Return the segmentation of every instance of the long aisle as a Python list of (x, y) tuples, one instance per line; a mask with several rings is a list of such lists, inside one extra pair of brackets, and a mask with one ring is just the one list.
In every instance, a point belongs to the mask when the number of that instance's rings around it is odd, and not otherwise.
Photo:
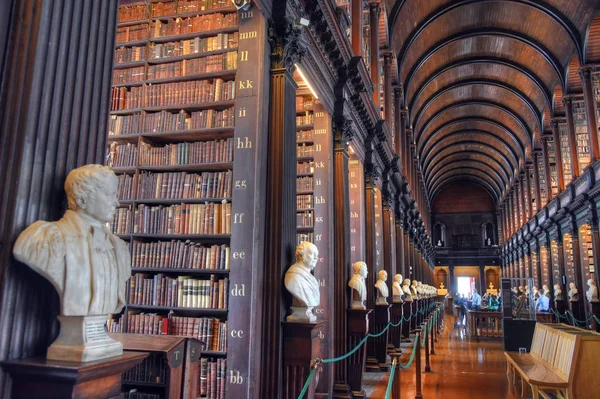
[[(436, 355), (431, 357), (431, 363), (432, 373), (423, 373), (423, 386), (422, 391), (424, 399), (442, 398), (447, 399), (511, 399), (520, 397), (509, 384), (506, 374), (506, 368), (501, 341), (497, 339), (493, 340), (471, 341), (467, 338), (463, 327), (454, 325), (455, 318), (446, 316), (446, 328), (435, 347)], [(413, 364), (409, 371), (402, 371), (402, 398), (414, 398), (415, 392), (415, 369)], [(384, 398), (389, 374), (385, 375), (379, 382), (374, 383), (374, 389), (368, 386), (375, 376), (367, 373), (365, 380), (367, 392), (372, 392), (368, 398), (377, 399)], [(411, 350), (407, 348), (402, 360), (405, 364)], [(520, 384), (516, 385), (520, 395)], [(425, 355), (423, 351), (423, 368)]]

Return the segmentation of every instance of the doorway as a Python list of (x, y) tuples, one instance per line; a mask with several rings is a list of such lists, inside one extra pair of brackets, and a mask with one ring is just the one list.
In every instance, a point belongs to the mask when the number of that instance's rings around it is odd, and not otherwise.
[(457, 280), (458, 293), (467, 296), (472, 293), (474, 288), (475, 288), (475, 279), (471, 277), (458, 277)]

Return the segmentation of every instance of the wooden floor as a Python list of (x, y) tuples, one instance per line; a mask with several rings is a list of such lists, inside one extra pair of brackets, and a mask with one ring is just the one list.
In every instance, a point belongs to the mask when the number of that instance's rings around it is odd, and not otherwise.
[[(422, 391), (424, 399), (442, 398), (447, 399), (507, 399), (520, 398), (520, 385), (515, 386), (509, 384), (506, 375), (506, 364), (500, 339), (476, 341), (472, 341), (467, 338), (463, 327), (454, 325), (454, 318), (446, 317), (446, 323), (445, 330), (436, 345), (436, 355), (431, 357), (432, 373), (423, 373), (423, 386)], [(389, 373), (365, 373), (364, 387), (369, 398), (384, 398), (388, 380)], [(401, 372), (402, 387), (402, 398), (415, 399), (415, 371), (414, 363), (410, 370)], [(404, 363), (408, 360), (411, 348), (407, 346), (402, 359)]]

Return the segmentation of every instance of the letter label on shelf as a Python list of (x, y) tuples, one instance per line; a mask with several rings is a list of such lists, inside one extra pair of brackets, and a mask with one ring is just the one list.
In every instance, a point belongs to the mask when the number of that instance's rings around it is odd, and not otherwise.
[(252, 89), (253, 87), (253, 81), (251, 80), (245, 79), (247, 80), (239, 81), (239, 88), (240, 90), (247, 89)]
[(241, 259), (245, 259), (245, 252), (243, 251), (236, 252), (238, 251), (234, 252), (232, 252), (232, 258), (236, 260)]
[(257, 31), (252, 31), (248, 32), (240, 32), (239, 35), (239, 40), (244, 40), (253, 38), (257, 38)]
[(252, 144), (248, 137), (244, 137), (243, 139), (238, 137), (237, 140), (237, 149), (247, 149), (252, 148)]
[(244, 331), (242, 330), (231, 330), (230, 334), (232, 338), (240, 338), (240, 339), (244, 337)]
[(234, 286), (231, 290), (231, 295), (234, 296), (245, 296), (245, 284), (234, 284)]
[(244, 213), (235, 213), (234, 215), (234, 219), (233, 223), (236, 224), (243, 224), (243, 221)]
[(244, 62), (248, 61), (248, 52), (247, 50), (245, 51), (240, 51), (240, 62)]
[(236, 180), (235, 185), (235, 189), (238, 190), (245, 190), (247, 187), (246, 180)]
[(237, 116), (242, 117), (246, 117), (246, 107), (242, 107), (240, 108), (239, 109), (239, 115)]
[(318, 242), (322, 240), (322, 234), (317, 234), (315, 237), (315, 241)]
[(240, 375), (239, 371), (230, 370), (230, 384), (243, 384), (244, 380), (242, 376)]
[(315, 204), (318, 205), (325, 204), (326, 202), (324, 197), (322, 196), (317, 196), (315, 199)]

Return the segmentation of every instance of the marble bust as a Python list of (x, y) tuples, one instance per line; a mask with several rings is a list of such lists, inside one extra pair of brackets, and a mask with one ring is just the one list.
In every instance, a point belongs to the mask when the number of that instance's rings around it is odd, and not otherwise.
[(419, 281), (417, 284), (416, 289), (419, 296), (424, 296), (425, 293), (423, 283)]
[(410, 286), (411, 291), (413, 296), (418, 298), (417, 285), (417, 281), (415, 280), (413, 280)]
[(376, 305), (388, 305), (387, 298), (389, 295), (389, 291), (387, 286), (386, 281), (388, 277), (387, 273), (384, 269), (378, 272), (378, 279), (375, 285), (376, 291), (377, 289)]
[(546, 284), (545, 283), (542, 287), (542, 292), (544, 295), (548, 295), (550, 294), (550, 290), (548, 285)]
[(405, 295), (404, 300), (406, 302), (412, 302), (413, 300), (412, 296), (412, 292), (410, 288), (410, 281), (409, 279), (405, 279), (403, 283), (402, 290), (403, 291)]
[(439, 288), (443, 290), (444, 289), (445, 289), (444, 283), (442, 282), (441, 281), (440, 286)]
[(285, 274), (284, 281), (285, 288), (292, 294), (292, 314), (285, 319), (290, 322), (316, 322), (316, 317), (313, 313), (312, 309), (320, 304), (320, 294), (318, 281), (311, 272), (316, 267), (319, 252), (316, 246), (309, 242), (304, 241), (299, 244), (296, 249), (296, 263), (289, 267)]
[(366, 294), (367, 290), (366, 287), (365, 280), (368, 274), (367, 263), (360, 261), (353, 263), (353, 269), (354, 273), (348, 284), (348, 285), (352, 290), (352, 298), (351, 309), (366, 309), (364, 302), (366, 299)]
[(101, 165), (87, 165), (71, 170), (64, 184), (69, 208), (58, 222), (36, 221), (20, 234), (12, 251), (17, 260), (27, 265), (47, 279), (58, 292), (60, 300), (60, 316), (61, 330), (58, 338), (48, 349), (48, 358), (57, 360), (90, 361), (122, 354), (122, 345), (107, 336), (103, 329), (109, 314), (120, 312), (125, 304), (126, 283), (131, 274), (131, 259), (127, 244), (112, 233), (108, 227), (119, 203), (117, 195), (118, 179), (109, 168)]
[(401, 284), (403, 280), (403, 276), (401, 274), (397, 274), (394, 276), (394, 280), (392, 286), (393, 295), (392, 302), (395, 303), (403, 303), (402, 296), (404, 294), (402, 289)]
[(570, 302), (578, 302), (579, 299), (578, 290), (575, 284), (576, 283), (571, 282), (569, 285), (568, 297)]
[(598, 291), (597, 286), (594, 280), (592, 279), (588, 279), (587, 282), (588, 287), (589, 287), (586, 293), (586, 297), (589, 303), (590, 302), (598, 302)]
[(554, 297), (555, 301), (563, 301), (562, 292), (560, 285), (556, 284), (555, 284), (553, 288), (554, 288)]
[(490, 282), (489, 287), (490, 290), (493, 290), (494, 288), (494, 286), (492, 282)]

